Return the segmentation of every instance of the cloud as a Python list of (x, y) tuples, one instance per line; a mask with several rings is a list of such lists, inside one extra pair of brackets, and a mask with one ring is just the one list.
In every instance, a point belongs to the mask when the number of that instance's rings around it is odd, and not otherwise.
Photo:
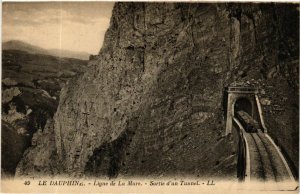
[(20, 6), (11, 5), (7, 3), (3, 7), (3, 25), (24, 26), (34, 26), (43, 25), (48, 22), (48, 23), (59, 22), (60, 10), (51, 9), (47, 9), (41, 10), (42, 9), (37, 9), (34, 7), (28, 7), (26, 3), (26, 6), (24, 6), (29, 8), (26, 10), (24, 10), (24, 7)]
[(4, 25), (7, 24), (26, 26), (30, 25), (34, 26), (57, 23), (61, 21), (78, 23), (87, 24), (93, 24), (97, 23), (102, 18), (109, 19), (108, 17), (111, 13), (112, 3), (99, 3), (93, 2), (85, 3), (79, 2), (75, 3), (65, 2), (63, 3), (59, 2), (54, 3), (4, 3), (3, 8), (3, 21)]

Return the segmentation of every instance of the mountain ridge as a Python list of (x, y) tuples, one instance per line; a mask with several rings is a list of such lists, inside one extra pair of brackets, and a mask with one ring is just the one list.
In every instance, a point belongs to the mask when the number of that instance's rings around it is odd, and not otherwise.
[(58, 49), (46, 49), (23, 41), (17, 40), (10, 40), (8, 41), (2, 42), (2, 50), (19, 50), (27, 52), (31, 54), (41, 54), (54, 56), (64, 58), (74, 58), (84, 60), (88, 60), (90, 55), (89, 53), (85, 52), (72, 51), (68, 50)]

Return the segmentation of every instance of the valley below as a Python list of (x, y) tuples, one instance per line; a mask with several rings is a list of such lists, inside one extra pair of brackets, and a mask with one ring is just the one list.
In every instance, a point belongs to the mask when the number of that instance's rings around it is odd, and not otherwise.
[(32, 146), (36, 142), (32, 138), (35, 133), (43, 130), (48, 119), (52, 118), (57, 109), (59, 101), (60, 90), (67, 81), (83, 73), (87, 66), (87, 61), (77, 59), (65, 58), (60, 58), (48, 55), (36, 54), (32, 54), (19, 50), (3, 50), (2, 55), (2, 134), (1, 138), (2, 152), (2, 177), (10, 176), (14, 176), (16, 167), (28, 147)]

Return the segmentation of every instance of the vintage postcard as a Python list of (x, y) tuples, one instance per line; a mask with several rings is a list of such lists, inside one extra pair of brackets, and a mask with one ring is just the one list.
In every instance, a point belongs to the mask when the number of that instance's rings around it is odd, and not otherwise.
[(107, 2), (99, 1), (83, 2), (73, 1), (63, 2), (2, 2), (1, 153), (1, 192), (8, 193), (204, 193), (298, 193), (299, 160), (299, 4), (291, 2), (172, 2)]

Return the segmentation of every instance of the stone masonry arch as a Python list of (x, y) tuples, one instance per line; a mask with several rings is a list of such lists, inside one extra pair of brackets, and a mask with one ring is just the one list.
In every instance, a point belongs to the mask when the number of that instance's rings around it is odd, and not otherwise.
[(266, 132), (266, 129), (263, 121), (261, 109), (257, 94), (258, 94), (258, 90), (256, 88), (250, 87), (240, 87), (234, 86), (236, 87), (228, 87), (226, 93), (227, 91), (227, 111), (226, 126), (226, 130), (225, 134), (227, 135), (231, 133), (232, 131), (232, 121), (234, 116), (235, 106), (238, 101), (242, 99), (248, 100), (251, 104), (251, 113), (250, 113), (253, 118), (258, 121), (264, 132)]

